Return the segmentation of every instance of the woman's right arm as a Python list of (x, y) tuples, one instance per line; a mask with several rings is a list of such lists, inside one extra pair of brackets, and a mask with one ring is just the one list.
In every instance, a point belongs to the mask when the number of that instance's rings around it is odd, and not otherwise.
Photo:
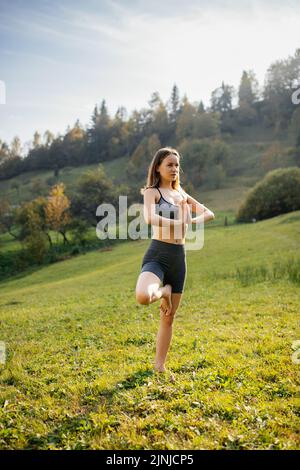
[(155, 213), (155, 209), (156, 205), (155, 198), (156, 191), (155, 188), (147, 188), (144, 193), (144, 218), (146, 223), (156, 226), (170, 227), (171, 226), (179, 226), (184, 223), (181, 218), (177, 219), (170, 219), (159, 215)]

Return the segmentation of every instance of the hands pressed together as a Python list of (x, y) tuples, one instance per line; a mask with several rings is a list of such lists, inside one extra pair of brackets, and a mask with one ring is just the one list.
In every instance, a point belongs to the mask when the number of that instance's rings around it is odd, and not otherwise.
[(192, 217), (189, 205), (186, 198), (184, 198), (180, 203), (180, 207), (182, 211), (182, 223), (189, 224), (193, 223), (192, 222)]

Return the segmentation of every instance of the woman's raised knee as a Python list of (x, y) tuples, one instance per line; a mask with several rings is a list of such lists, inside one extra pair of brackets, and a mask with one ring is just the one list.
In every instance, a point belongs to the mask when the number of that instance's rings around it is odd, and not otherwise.
[(145, 292), (141, 292), (139, 291), (137, 292), (136, 293), (136, 298), (137, 302), (143, 305), (148, 305), (150, 302), (150, 297), (149, 293)]

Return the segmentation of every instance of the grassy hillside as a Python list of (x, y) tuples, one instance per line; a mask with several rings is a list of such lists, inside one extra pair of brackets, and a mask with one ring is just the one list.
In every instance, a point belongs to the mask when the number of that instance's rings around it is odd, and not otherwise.
[[(134, 292), (142, 258), (150, 240), (123, 243), (106, 252), (94, 252), (48, 266), (27, 276), (1, 283), (0, 290), (0, 339), (6, 343), (7, 363), (0, 365), (0, 448), (5, 449), (274, 449), (299, 449), (299, 413), (296, 406), (297, 381), (299, 366), (292, 357), (294, 341), (300, 340), (299, 321), (300, 302), (299, 291), (299, 251), (300, 211), (253, 224), (213, 227), (205, 231), (205, 247), (199, 251), (187, 251), (188, 274), (182, 303), (175, 317), (172, 342), (167, 365), (175, 374), (175, 383), (151, 373), (159, 318), (159, 302), (146, 306), (136, 305)], [(298, 260), (298, 266), (291, 261), (291, 257)]]
[[(0, 198), (6, 198), (13, 204), (18, 204), (21, 202), (30, 200), (35, 197), (30, 190), (32, 184), (38, 180), (47, 186), (47, 179), (51, 178), (51, 183), (48, 184), (49, 189), (54, 184), (60, 182), (64, 182), (68, 189), (75, 185), (79, 177), (85, 172), (89, 170), (94, 170), (99, 164), (95, 164), (91, 165), (85, 165), (78, 167), (66, 167), (60, 170), (59, 176), (56, 178), (53, 177), (54, 172), (49, 170), (41, 171), (27, 172), (7, 180), (0, 181)], [(124, 180), (123, 174), (128, 159), (126, 157), (122, 157), (113, 161), (103, 163), (106, 172), (113, 181), (117, 183)], [(18, 183), (20, 187), (19, 191), (12, 186), (16, 183)]]

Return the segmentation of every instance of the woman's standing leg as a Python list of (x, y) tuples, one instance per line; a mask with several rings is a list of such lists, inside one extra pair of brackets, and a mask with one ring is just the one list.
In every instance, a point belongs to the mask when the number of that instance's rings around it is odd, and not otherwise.
[(182, 293), (172, 293), (171, 297), (172, 307), (170, 315), (165, 314), (161, 308), (160, 313), (160, 325), (159, 330), (157, 335), (156, 346), (155, 366), (155, 370), (160, 372), (164, 372), (165, 368), (164, 366), (167, 354), (170, 344), (172, 336), (172, 327), (175, 314), (180, 303), (182, 297)]

